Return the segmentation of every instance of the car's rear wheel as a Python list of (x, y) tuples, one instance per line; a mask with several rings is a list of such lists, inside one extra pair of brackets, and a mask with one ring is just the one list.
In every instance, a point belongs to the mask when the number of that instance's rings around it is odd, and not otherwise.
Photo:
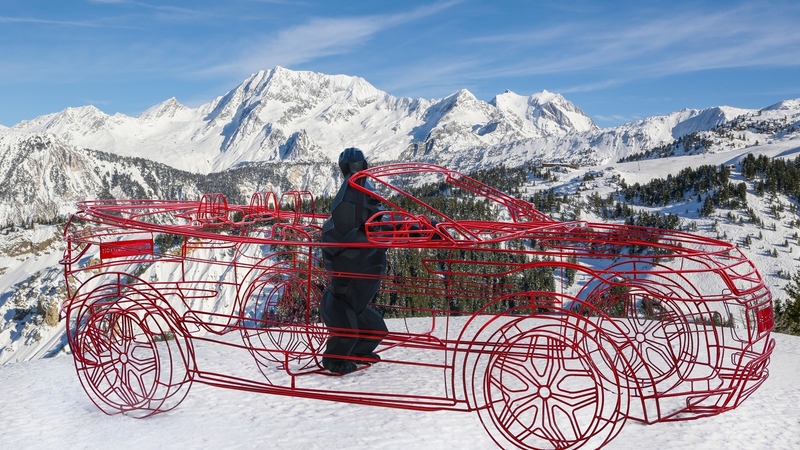
[(488, 361), (482, 387), (485, 404), (479, 411), (481, 421), (495, 442), (503, 448), (543, 449), (548, 448), (572, 449), (586, 446), (594, 448), (604, 445), (615, 437), (624, 424), (629, 406), (628, 389), (621, 387), (622, 382), (615, 372), (605, 342), (589, 329), (593, 325), (578, 318), (563, 318), (533, 319), (518, 318), (499, 329), (492, 340), (497, 344)]
[(246, 291), (243, 297), (243, 317), (241, 332), (244, 341), (262, 371), (270, 367), (278, 366), (288, 370), (302, 370), (318, 366), (320, 350), (327, 338), (327, 332), (320, 317), (319, 308), (322, 296), (323, 278), (315, 279), (308, 279), (303, 272), (299, 273), (284, 269), (281, 264), (264, 271)]

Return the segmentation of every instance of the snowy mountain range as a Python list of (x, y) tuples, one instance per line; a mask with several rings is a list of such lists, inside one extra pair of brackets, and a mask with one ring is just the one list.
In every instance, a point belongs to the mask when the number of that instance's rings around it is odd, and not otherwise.
[[(279, 177), (244, 177), (242, 189), (251, 193), (253, 186), (288, 186), (328, 193), (339, 183), (330, 171), (340, 150), (353, 145), (365, 150), (372, 164), (401, 160), (432, 162), (466, 172), (498, 165), (517, 166), (547, 162), (591, 166), (611, 163), (634, 154), (670, 144), (687, 135), (708, 132), (739, 117), (795, 115), (800, 109), (794, 99), (758, 111), (721, 106), (702, 110), (685, 109), (665, 116), (653, 117), (612, 128), (600, 129), (587, 115), (561, 95), (545, 91), (526, 97), (507, 91), (484, 103), (465, 89), (439, 100), (398, 98), (375, 88), (362, 78), (295, 71), (278, 67), (252, 75), (231, 91), (198, 108), (188, 108), (172, 98), (133, 117), (120, 114), (108, 115), (93, 106), (71, 108), (0, 129), (0, 186), (5, 207), (0, 210), (0, 225), (49, 220), (69, 214), (76, 198), (104, 196), (156, 196), (195, 195), (204, 189), (196, 174), (217, 174), (250, 166), (256, 172), (264, 170)], [(114, 173), (123, 174), (131, 183), (114, 187)]]
[[(230, 202), (245, 203), (254, 190), (308, 189), (317, 194), (331, 194), (341, 182), (335, 160), (341, 149), (353, 145), (365, 150), (372, 164), (402, 160), (433, 162), (465, 172), (500, 165), (516, 167), (554, 163), (576, 165), (548, 181), (536, 180), (531, 189), (555, 189), (566, 195), (614, 194), (619, 179), (645, 181), (697, 165), (734, 163), (749, 152), (777, 157), (794, 156), (800, 152), (800, 99), (788, 100), (758, 110), (723, 106), (699, 110), (687, 109), (602, 130), (587, 115), (561, 95), (545, 91), (526, 97), (508, 91), (485, 103), (464, 89), (439, 100), (398, 98), (375, 88), (362, 78), (294, 71), (278, 67), (254, 74), (231, 91), (200, 107), (190, 109), (172, 98), (134, 117), (119, 114), (109, 115), (92, 106), (68, 109), (0, 129), (0, 363), (43, 357), (63, 347), (63, 324), (51, 326), (61, 281), (58, 262), (63, 246), (59, 230), (78, 200), (89, 198), (197, 198), (205, 192), (225, 192)], [(795, 269), (793, 254), (778, 263), (771, 257), (763, 259), (768, 268), (761, 268), (777, 290), (785, 283), (782, 275)], [(673, 205), (671, 211), (709, 228), (709, 220), (696, 217), (697, 204)], [(728, 230), (730, 239), (762, 232), (747, 225)], [(766, 231), (765, 241), (785, 242), (785, 233)], [(769, 217), (768, 207), (764, 203), (757, 213)], [(582, 180), (589, 173), (594, 180), (588, 185)]]
[[(152, 107), (136, 117), (106, 114), (92, 106), (73, 108), (20, 123), (0, 132), (0, 142), (36, 133), (53, 135), (60, 142), (80, 148), (89, 148), (129, 157), (143, 157), (186, 171), (198, 173), (217, 172), (248, 163), (293, 161), (320, 162), (334, 159), (344, 147), (359, 146), (375, 163), (409, 158), (431, 160), (465, 171), (509, 158), (513, 161), (543, 159), (597, 164), (607, 162), (633, 152), (668, 143), (681, 136), (726, 122), (750, 111), (736, 108), (720, 107), (703, 110), (686, 110), (609, 129), (601, 129), (584, 113), (561, 95), (545, 91), (526, 97), (507, 91), (484, 103), (465, 89), (439, 100), (399, 98), (377, 89), (362, 78), (295, 71), (277, 67), (253, 75), (225, 95), (197, 108), (188, 108), (173, 98)], [(491, 157), (503, 153), (503, 158)]]
[(440, 100), (398, 98), (377, 89), (362, 78), (293, 71), (278, 67), (252, 75), (229, 93), (197, 108), (187, 108), (172, 98), (133, 117), (117, 114), (110, 116), (92, 106), (73, 108), (20, 123), (8, 130), (2, 130), (4, 135), (52, 134), (61, 142), (81, 148), (90, 148), (130, 157), (144, 157), (183, 170), (199, 173), (217, 172), (240, 165), (261, 161), (279, 162), (294, 161), (319, 162), (335, 158), (344, 147), (358, 146), (377, 162), (397, 159), (411, 148), (422, 147), (448, 156), (465, 149), (485, 148), (526, 139), (562, 136), (572, 133), (598, 130), (591, 119), (561, 95), (544, 92), (527, 97), (507, 92), (487, 103), (462, 90)]

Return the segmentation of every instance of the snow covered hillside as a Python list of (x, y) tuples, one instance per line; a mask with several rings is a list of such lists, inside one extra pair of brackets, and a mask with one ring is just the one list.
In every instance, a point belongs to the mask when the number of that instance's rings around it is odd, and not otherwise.
[[(547, 179), (535, 178), (523, 188), (522, 197), (528, 198), (538, 193), (553, 191), (557, 196), (573, 199), (573, 204), (549, 213), (559, 219), (607, 220), (595, 212), (591, 205), (594, 198), (618, 197), (622, 181), (630, 185), (677, 174), (684, 169), (706, 165), (735, 167), (731, 171), (731, 183), (745, 183), (747, 206), (755, 217), (748, 217), (744, 209), (734, 211), (719, 209), (708, 215), (699, 214), (705, 202), (695, 195), (658, 207), (634, 206), (638, 210), (655, 214), (673, 214), (680, 217), (681, 229), (737, 243), (755, 264), (771, 288), (776, 299), (786, 298), (783, 288), (790, 274), (797, 270), (800, 247), (797, 234), (800, 219), (790, 206), (797, 203), (783, 195), (757, 195), (755, 183), (743, 178), (739, 163), (745, 155), (755, 154), (773, 158), (795, 158), (800, 156), (800, 138), (795, 138), (744, 148), (729, 148), (710, 153), (633, 161), (611, 165), (574, 168), (562, 167), (554, 169)], [(53, 323), (59, 302), (63, 296), (63, 277), (57, 264), (64, 246), (59, 225), (31, 224), (26, 226), (11, 226), (0, 231), (0, 293), (0, 364), (46, 357), (66, 350), (63, 323)], [(301, 172), (302, 165), (294, 168)]]
[(152, 198), (165, 199), (198, 198), (206, 192), (223, 192), (234, 202), (245, 203), (256, 190), (274, 189), (281, 191), (292, 189), (309, 189), (315, 192), (330, 192), (338, 185), (339, 175), (338, 167), (327, 158), (312, 162), (291, 160), (278, 164), (258, 163), (209, 174), (198, 174), (184, 171), (144, 158), (123, 157), (110, 153), (78, 148), (65, 143), (55, 136), (46, 134), (35, 134), (21, 137), (8, 137), (5, 141), (7, 145), (0, 154), (0, 226), (62, 222), (73, 212), (76, 201), (91, 198)]

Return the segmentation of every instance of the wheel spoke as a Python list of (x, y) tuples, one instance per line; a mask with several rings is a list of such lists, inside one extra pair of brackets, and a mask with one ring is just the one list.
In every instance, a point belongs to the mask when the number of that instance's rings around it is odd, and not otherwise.
[(672, 357), (670, 349), (664, 345), (651, 345), (643, 350), (642, 354), (646, 356), (648, 364), (653, 372), (655, 372), (660, 376), (671, 372), (674, 367), (676, 362), (674, 358)]
[(84, 356), (89, 355), (94, 356), (98, 363), (103, 357), (108, 358), (112, 358), (112, 349), (111, 344), (108, 339), (107, 332), (100, 329), (91, 325), (87, 325), (87, 329), (82, 340), (81, 351)]
[[(533, 387), (538, 388), (541, 384), (530, 370), (532, 365), (526, 361), (518, 361), (503, 357), (498, 359), (497, 363), (500, 373), (500, 377), (507, 376), (512, 376), (525, 386), (523, 388), (517, 390), (527, 390)], [(502, 380), (497, 380), (498, 386), (503, 386)]]
[(135, 356), (138, 353), (132, 353), (128, 355), (128, 360), (127, 365), (141, 375), (144, 375), (154, 371), (157, 371), (159, 367), (159, 359), (154, 348), (148, 345), (137, 345), (136, 349), (141, 348), (144, 352), (148, 352), (142, 358)]
[(612, 340), (619, 343), (627, 341), (630, 336), (635, 335), (635, 331), (628, 320), (617, 320), (609, 319), (608, 323), (611, 325), (603, 328), (604, 333), (608, 336), (612, 338)]
[(127, 367), (123, 367), (123, 376), (119, 388), (116, 392), (125, 402), (129, 406), (133, 407), (148, 399), (146, 390), (140, 379), (135, 372), (131, 370)]
[(665, 337), (668, 341), (673, 342), (677, 341), (685, 335), (687, 330), (684, 326), (684, 324), (677, 320), (673, 321), (672, 320), (668, 322), (662, 322), (662, 329)]
[(516, 404), (515, 406), (516, 400), (511, 400), (506, 396), (504, 394), (503, 398), (498, 400), (501, 406), (501, 413), (497, 415), (497, 419), (504, 428), (511, 429), (516, 424), (522, 424), (519, 420), (519, 415), (533, 409), (533, 421), (535, 421), (539, 414), (540, 408), (535, 401), (536, 399), (530, 395), (524, 396), (524, 405)]
[[(598, 393), (596, 387), (588, 387), (583, 389), (572, 391), (567, 391), (557, 390), (553, 391), (552, 398), (554, 403), (560, 404), (574, 412), (581, 409), (598, 402)], [(591, 380), (593, 384), (595, 382)]]
[[(497, 389), (500, 393), (500, 398), (495, 399), (491, 405), (495, 413), (495, 419), (499, 425), (510, 432), (515, 433), (515, 438), (521, 442), (542, 428), (542, 410), (543, 402), (537, 392), (518, 395), (513, 398), (501, 381), (498, 377), (492, 377), (491, 386)], [(523, 421), (522, 417), (528, 420)]]
[[(622, 348), (626, 353), (629, 353), (629, 362), (630, 368), (633, 374), (637, 374), (645, 367), (644, 354), (640, 354), (640, 349), (636, 348), (633, 344), (629, 344)], [(619, 361), (624, 361), (621, 357)]]
[(126, 315), (122, 315), (117, 321), (117, 329), (115, 330), (118, 334), (118, 339), (120, 343), (120, 353), (131, 356), (132, 352), (131, 348), (134, 344), (136, 336), (134, 328), (133, 319)]
[[(562, 429), (559, 425), (555, 413), (556, 410), (560, 410), (557, 406), (549, 404), (545, 404), (542, 427), (541, 428), (545, 438), (547, 439), (556, 446), (568, 446), (568, 442), (572, 440), (565, 436)], [(573, 436), (577, 437), (580, 434), (575, 432), (575, 424), (570, 422), (570, 427), (573, 432)]]
[[(542, 401), (540, 395), (536, 392), (532, 393), (517, 396), (509, 401), (506, 401), (506, 409), (512, 414), (511, 419), (516, 422), (519, 422), (519, 417), (532, 410), (534, 411), (534, 419), (537, 415)], [(505, 425), (511, 425), (509, 423)]]
[[(563, 370), (564, 346), (562, 342), (546, 337), (537, 337), (534, 346), (536, 350), (542, 349), (538, 342), (543, 342), (544, 346), (544, 353), (543, 358), (536, 358), (539, 354), (535, 354), (531, 364), (538, 376), (542, 377), (542, 385), (551, 385), (558, 375), (561, 370)], [(538, 371), (538, 363), (545, 363)], [(537, 359), (542, 359), (542, 361), (537, 361)]]
[(654, 336), (662, 327), (661, 322), (644, 318), (639, 324), (636, 331), (648, 337)]
[[(120, 381), (118, 367), (114, 360), (105, 360), (96, 364), (92, 364), (84, 369), (87, 374), (87, 378), (93, 386), (97, 389), (99, 394), (104, 396), (113, 391), (115, 387)], [(106, 385), (108, 386), (104, 391), (100, 391), (102, 385)]]

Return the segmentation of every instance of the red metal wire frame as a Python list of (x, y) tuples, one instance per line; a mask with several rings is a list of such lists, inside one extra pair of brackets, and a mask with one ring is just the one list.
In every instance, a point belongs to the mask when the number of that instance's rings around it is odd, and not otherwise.
[[(440, 166), (422, 163), (398, 163), (380, 166), (359, 172), (349, 179), (350, 186), (369, 194), (368, 190), (364, 187), (360, 180), (364, 178), (369, 178), (377, 184), (382, 185), (406, 197), (411, 197), (402, 187), (393, 184), (386, 180), (393, 177), (418, 174), (426, 174), (435, 173), (443, 175), (446, 182), (453, 186), (459, 187), (504, 206), (510, 211), (512, 219), (516, 222), (521, 220), (551, 222), (555, 220), (537, 210), (533, 204), (513, 197), (503, 192), (460, 173)], [(384, 202), (398, 209), (402, 209), (385, 198)], [(419, 199), (415, 199), (418, 203), (431, 209), (429, 205)]]
[(252, 217), (254, 220), (264, 215), (270, 218), (277, 214), (280, 210), (278, 201), (274, 192), (270, 191), (259, 191), (252, 194), (250, 204), (249, 212), (248, 216)]
[[(328, 335), (324, 327), (317, 325), (322, 322), (319, 310), (323, 289), (327, 283), (326, 274), (320, 268), (321, 263), (311, 255), (294, 253), (277, 254), (265, 264), (260, 264), (252, 269), (241, 285), (246, 287), (239, 300), (240, 320), (238, 324), (243, 340), (263, 372), (277, 364), (288, 370), (289, 366), (299, 366), (294, 370), (302, 370), (312, 367), (318, 367), (320, 363), (318, 356)], [(281, 328), (278, 333), (272, 328)]]
[(106, 414), (124, 413), (139, 418), (170, 410), (177, 406), (187, 394), (192, 383), (193, 352), (184, 332), (179, 331), (180, 324), (163, 299), (138, 289), (136, 284), (121, 284), (123, 274), (118, 274), (118, 282), (98, 286), (83, 297), (80, 307), (68, 310), (68, 337), (79, 379), (90, 399)]
[[(249, 391), (420, 410), (477, 411), (489, 435), (502, 447), (541, 448), (599, 447), (611, 441), (628, 419), (650, 423), (704, 417), (735, 408), (764, 382), (774, 341), (768, 337), (773, 325), (771, 295), (753, 264), (731, 244), (676, 231), (599, 223), (554, 221), (528, 204), (455, 172), (426, 164), (398, 164), (367, 169), (352, 178), (369, 178), (389, 195), (370, 192), (389, 209), (371, 218), (366, 227), (369, 243), (340, 245), (388, 248), (391, 263), (374, 305), (395, 320), (377, 350), (382, 363), (406, 375), (442, 381), (441, 389), (394, 393), (391, 387), (369, 382), (346, 390), (306, 380), (326, 372), (319, 366), (325, 341), (331, 334), (359, 337), (359, 330), (327, 329), (320, 319), (319, 304), (330, 275), (357, 277), (365, 275), (325, 272), (320, 259), (321, 244), (320, 229), (326, 215), (315, 213), (310, 193), (255, 194), (248, 205), (231, 205), (217, 193), (198, 201), (113, 200), (83, 201), (64, 231), (67, 242), (63, 262), (67, 286), (66, 312), (69, 338), (79, 379), (92, 401), (106, 413), (123, 412), (140, 418), (176, 407), (194, 382)], [(457, 220), (433, 209), (421, 199), (409, 199), (427, 213), (405, 211), (392, 199), (409, 193), (393, 177), (433, 174), (508, 211), (508, 221)], [(193, 344), (203, 342), (251, 355), (258, 377), (206, 369)], [(551, 274), (555, 284), (545, 291), (536, 277)], [(414, 261), (412, 274), (395, 270), (400, 261)], [(164, 236), (178, 237), (179, 247), (166, 248)]]
[(500, 348), (492, 348), (481, 389), (487, 408), (478, 410), (482, 423), (494, 441), (502, 448), (600, 448), (614, 438), (625, 423), (630, 403), (628, 396), (631, 391), (628, 380), (620, 377), (617, 365), (612, 360), (612, 354), (618, 348), (601, 333), (593, 332), (595, 325), (583, 316), (565, 315), (545, 323), (538, 323), (531, 319), (519, 318), (501, 327), (489, 341), (499, 343)]

